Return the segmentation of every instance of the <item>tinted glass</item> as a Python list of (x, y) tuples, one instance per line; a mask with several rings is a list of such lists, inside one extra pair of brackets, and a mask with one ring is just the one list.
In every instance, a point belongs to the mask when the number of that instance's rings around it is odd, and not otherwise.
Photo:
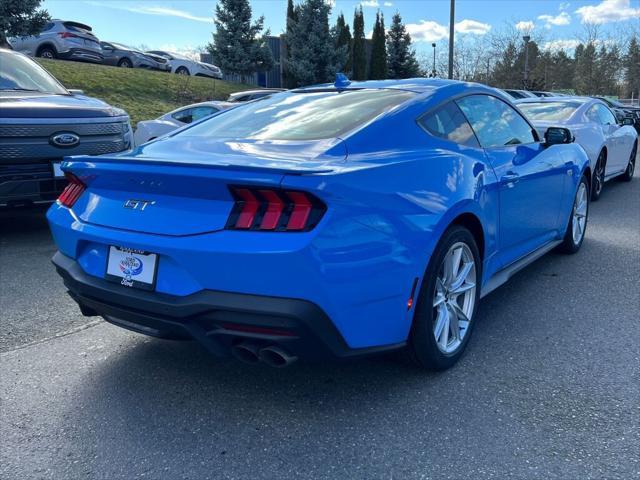
[(382, 113), (395, 107), (415, 96), (416, 93), (389, 89), (360, 90), (283, 93), (275, 95), (257, 102), (245, 103), (179, 134), (186, 136), (198, 136), (216, 138), (232, 138), (270, 140), (318, 140), (338, 137), (371, 120)]
[(552, 102), (519, 103), (518, 107), (531, 121), (563, 121), (568, 119), (577, 109), (580, 105), (580, 103), (574, 102), (567, 102), (556, 101)]
[(608, 108), (602, 105), (596, 105), (596, 110), (600, 119), (601, 123), (605, 125), (616, 125), (617, 123), (615, 116), (611, 112)]
[(531, 127), (522, 117), (519, 113), (506, 103), (494, 97), (486, 95), (473, 95), (457, 100), (458, 105), (469, 121), (483, 147), (497, 147), (501, 146), (532, 143), (536, 141)]
[(61, 94), (69, 94), (52, 76), (36, 63), (24, 56), (8, 52), (0, 52), (0, 90), (35, 91), (46, 93)]
[(588, 120), (588, 121), (596, 123), (601, 124), (601, 120), (599, 116), (595, 105), (587, 109), (586, 116)]
[(192, 113), (192, 121), (196, 121), (213, 114), (213, 113), (217, 113), (218, 109), (212, 107), (204, 106), (202, 107), (197, 107), (193, 108)]
[(436, 136), (459, 144), (476, 147), (479, 146), (476, 138), (471, 127), (457, 105), (453, 102), (450, 102), (445, 105), (430, 113), (422, 117), (419, 122), (427, 131)]

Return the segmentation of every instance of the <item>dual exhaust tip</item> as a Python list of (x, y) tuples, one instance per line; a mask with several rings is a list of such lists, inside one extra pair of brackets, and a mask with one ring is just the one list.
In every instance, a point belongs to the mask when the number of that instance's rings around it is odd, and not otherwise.
[(263, 362), (272, 367), (277, 368), (283, 368), (288, 366), (296, 361), (298, 357), (290, 354), (283, 349), (277, 346), (260, 347), (257, 345), (249, 343), (240, 343), (232, 347), (232, 354), (238, 359), (246, 363), (255, 364), (259, 362)]

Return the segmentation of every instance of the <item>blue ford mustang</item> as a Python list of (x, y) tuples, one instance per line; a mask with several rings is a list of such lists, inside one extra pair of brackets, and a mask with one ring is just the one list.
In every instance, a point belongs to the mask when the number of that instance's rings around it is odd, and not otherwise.
[(336, 83), (286, 92), (224, 112), (127, 153), (96, 157), (69, 157), (62, 167), (71, 182), (47, 216), (59, 250), (52, 260), (84, 315), (99, 315), (121, 327), (159, 337), (196, 339), (214, 353), (277, 366), (287, 365), (297, 358), (348, 357), (403, 348), (416, 363), (430, 369), (445, 369), (456, 362), (469, 340), (479, 299), (507, 280), (513, 274), (555, 246), (571, 254), (581, 247), (587, 222), (590, 176), (588, 157), (565, 128), (550, 128), (542, 140), (528, 121), (498, 91), (476, 84), (430, 79), (352, 83), (341, 77)]

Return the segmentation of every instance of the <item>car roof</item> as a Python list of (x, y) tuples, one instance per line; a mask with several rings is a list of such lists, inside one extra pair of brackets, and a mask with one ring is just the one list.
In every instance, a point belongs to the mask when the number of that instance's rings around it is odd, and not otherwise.
[(597, 100), (589, 97), (577, 96), (571, 96), (566, 95), (562, 96), (540, 97), (533, 98), (529, 98), (519, 99), (515, 101), (516, 104), (531, 103), (539, 103), (562, 102), (568, 102), (579, 103), (584, 104), (592, 101)]
[[(423, 93), (441, 88), (442, 87), (453, 85), (481, 85), (479, 84), (471, 84), (467, 82), (434, 78), (429, 78), (420, 77), (416, 78), (387, 80), (352, 81), (345, 89), (361, 89), (365, 88), (372, 89), (399, 89), (412, 91), (418, 93)], [(331, 89), (336, 87), (333, 83), (327, 83), (298, 88), (296, 91), (305, 91), (317, 89)]]
[(243, 95), (253, 94), (260, 93), (276, 93), (284, 91), (286, 91), (285, 89), (273, 88), (274, 89), (264, 88), (266, 89), (245, 90), (232, 93), (230, 96), (231, 97)]
[(162, 117), (187, 109), (192, 108), (204, 106), (221, 107), (225, 107), (227, 108), (238, 105), (235, 103), (223, 101), (215, 101), (210, 101), (200, 102), (196, 103), (182, 106), (164, 114)]

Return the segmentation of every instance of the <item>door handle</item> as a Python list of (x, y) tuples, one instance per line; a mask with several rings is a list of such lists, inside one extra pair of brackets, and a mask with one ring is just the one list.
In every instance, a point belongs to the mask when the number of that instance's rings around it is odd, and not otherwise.
[(511, 186), (518, 182), (520, 177), (519, 176), (519, 175), (513, 172), (507, 172), (506, 174), (501, 177), (501, 183), (506, 185)]

